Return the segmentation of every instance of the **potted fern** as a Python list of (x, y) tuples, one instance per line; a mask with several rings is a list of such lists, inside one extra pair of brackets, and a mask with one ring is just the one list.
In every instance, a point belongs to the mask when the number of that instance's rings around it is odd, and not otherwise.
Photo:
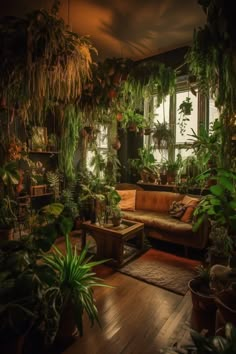
[(76, 246), (73, 247), (68, 232), (65, 237), (66, 245), (65, 255), (54, 245), (52, 254), (45, 254), (43, 257), (44, 262), (51, 267), (54, 271), (58, 272), (61, 292), (63, 301), (62, 310), (57, 339), (60, 342), (65, 342), (78, 332), (82, 337), (83, 333), (83, 321), (84, 313), (86, 313), (92, 327), (96, 321), (99, 324), (98, 312), (93, 294), (93, 289), (98, 286), (109, 287), (109, 285), (104, 284), (102, 279), (98, 278), (93, 270), (94, 267), (105, 262), (105, 260), (91, 262), (91, 257), (88, 257), (88, 244), (79, 254)]

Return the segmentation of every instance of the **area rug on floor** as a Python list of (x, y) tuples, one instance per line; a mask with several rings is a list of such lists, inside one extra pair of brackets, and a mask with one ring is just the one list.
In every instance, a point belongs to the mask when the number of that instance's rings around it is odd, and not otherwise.
[(186, 259), (178, 256), (154, 249), (149, 249), (145, 254), (124, 266), (119, 271), (124, 274), (131, 276), (135, 278), (154, 285), (165, 289), (184, 296), (188, 289), (188, 282), (196, 273), (196, 266), (200, 264), (200, 262), (195, 260)]

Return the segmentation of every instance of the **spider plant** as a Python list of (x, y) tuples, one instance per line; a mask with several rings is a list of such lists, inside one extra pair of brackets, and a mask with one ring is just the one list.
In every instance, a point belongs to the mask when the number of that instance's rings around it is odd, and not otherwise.
[(91, 262), (92, 256), (87, 257), (88, 249), (89, 245), (86, 245), (79, 255), (76, 246), (73, 248), (68, 233), (65, 238), (66, 240), (66, 251), (65, 256), (55, 245), (53, 248), (54, 252), (50, 254), (44, 255), (43, 259), (50, 267), (58, 272), (60, 280), (60, 286), (63, 299), (63, 307), (65, 311), (72, 308), (73, 317), (72, 321), (74, 321), (81, 337), (83, 334), (83, 317), (84, 311), (88, 315), (91, 326), (94, 326), (95, 321), (99, 324), (98, 312), (93, 295), (93, 288), (97, 286), (109, 287), (109, 285), (104, 284), (102, 279), (98, 278), (93, 270), (94, 267), (105, 262), (107, 260), (103, 260)]

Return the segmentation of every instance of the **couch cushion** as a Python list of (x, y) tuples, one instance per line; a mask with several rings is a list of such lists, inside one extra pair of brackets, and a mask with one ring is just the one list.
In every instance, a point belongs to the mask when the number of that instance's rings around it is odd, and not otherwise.
[(121, 210), (129, 210), (133, 211), (135, 210), (136, 194), (136, 190), (117, 190), (117, 191), (121, 198), (121, 200), (118, 204)]
[(183, 215), (180, 220), (184, 222), (188, 223), (192, 221), (193, 213), (196, 207), (200, 200), (199, 198), (194, 198), (186, 195), (181, 202), (186, 206), (186, 209)]
[(146, 227), (151, 227), (171, 232), (180, 233), (188, 233), (192, 231), (192, 225), (173, 218), (169, 215), (164, 213), (160, 213), (151, 211), (136, 210), (132, 212), (127, 211), (123, 212), (123, 218), (135, 221), (144, 223)]
[(164, 212), (168, 213), (170, 206), (174, 200), (180, 201), (183, 197), (184, 196), (178, 193), (167, 192), (157, 191), (137, 191), (136, 196), (136, 205), (135, 209), (138, 210), (140, 209), (145, 210), (153, 211)]

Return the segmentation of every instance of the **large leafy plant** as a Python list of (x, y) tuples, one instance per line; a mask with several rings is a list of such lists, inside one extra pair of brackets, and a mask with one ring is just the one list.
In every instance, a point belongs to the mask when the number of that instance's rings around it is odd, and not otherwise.
[(91, 262), (91, 257), (87, 257), (88, 249), (88, 244), (79, 255), (75, 244), (74, 249), (73, 249), (71, 241), (68, 234), (66, 236), (66, 251), (64, 255), (56, 246), (52, 247), (54, 252), (43, 257), (44, 261), (48, 265), (59, 274), (60, 282), (60, 287), (63, 299), (63, 308), (68, 310), (68, 306), (72, 305), (74, 315), (74, 319), (81, 336), (83, 335), (83, 317), (84, 311), (88, 315), (91, 325), (94, 325), (95, 321), (99, 324), (98, 312), (93, 295), (93, 288), (97, 286), (108, 286), (103, 283), (102, 279), (98, 278), (93, 270), (94, 267), (105, 262), (105, 260)]
[(234, 233), (236, 230), (236, 215), (235, 211), (236, 207), (236, 190), (235, 186), (236, 180), (236, 176), (235, 172), (219, 168), (218, 169), (208, 170), (198, 177), (199, 180), (212, 180), (215, 184), (209, 187), (210, 193), (202, 198), (194, 213), (196, 220), (194, 226), (195, 231), (207, 216), (209, 220), (216, 223), (221, 226), (225, 226), (230, 234)]

